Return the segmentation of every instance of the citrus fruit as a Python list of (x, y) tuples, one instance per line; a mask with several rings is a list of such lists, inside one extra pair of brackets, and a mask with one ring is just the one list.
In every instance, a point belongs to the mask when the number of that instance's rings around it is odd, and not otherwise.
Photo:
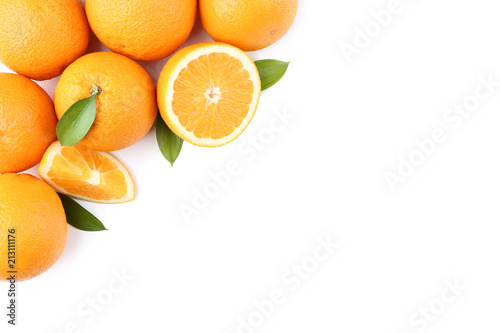
[(83, 6), (79, 0), (1, 0), (0, 5), (0, 61), (15, 72), (36, 80), (45, 80), (53, 78), (61, 74), (66, 66), (85, 53), (89, 40), (89, 27)]
[(34, 82), (20, 75), (7, 73), (0, 73), (0, 173), (15, 172), (21, 172), (39, 163), (46, 149), (56, 138), (56, 128), (57, 120), (52, 101), (45, 91)]
[(181, 46), (188, 37), (193, 27), (195, 21), (197, 6), (197, 0), (85, 0), (85, 7), (90, 26), (100, 41), (111, 50), (117, 53), (125, 55), (132, 59), (149, 61), (158, 60), (168, 56)]
[[(65, 212), (62, 203), (55, 191), (48, 185), (42, 181), (30, 175), (24, 174), (5, 173), (0, 176), (0, 280), (6, 281), (11, 274), (10, 271), (15, 271), (15, 281), (27, 280), (39, 275), (49, 269), (58, 259), (64, 250), (67, 234), (67, 224)], [(9, 240), (11, 245), (9, 249)]]
[(237, 1), (217, 0), (199, 0), (199, 6), (200, 14), (203, 26), (208, 33), (214, 40), (231, 44), (240, 48), (246, 51), (253, 51), (262, 49), (274, 43), (284, 36), (293, 24), (298, 8), (298, 0), (241, 0)]
[(81, 145), (94, 150), (105, 151), (112, 151), (122, 149), (132, 145), (144, 137), (151, 128), (157, 114), (156, 95), (154, 83), (148, 73), (137, 63), (124, 56), (109, 52), (98, 52), (85, 55), (74, 62), (64, 71), (56, 86), (54, 102), (58, 119), (77, 101), (90, 96), (90, 92), (95, 84), (101, 92), (97, 97), (97, 111), (95, 121), (86, 136), (80, 141)]
[(221, 146), (233, 140), (241, 134), (250, 122), (256, 110), (260, 96), (261, 84), (257, 69), (253, 61), (246, 53), (235, 47), (227, 44), (211, 42), (192, 45), (182, 49), (178, 52), (167, 62), (160, 75), (158, 83), (158, 103), (161, 115), (172, 131), (185, 140), (195, 145), (209, 147)]
[(50, 145), (43, 157), (38, 170), (40, 176), (55, 189), (59, 192), (77, 198), (89, 201), (103, 203), (120, 203), (133, 200), (135, 196), (135, 187), (131, 176), (125, 167), (114, 157), (108, 153), (91, 150), (80, 145), (68, 146), (63, 146), (57, 141)]

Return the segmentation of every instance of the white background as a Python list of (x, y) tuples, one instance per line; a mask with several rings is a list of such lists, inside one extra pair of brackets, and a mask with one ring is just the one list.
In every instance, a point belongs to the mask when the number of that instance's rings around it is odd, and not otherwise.
[[(245, 320), (257, 310), (253, 302), (268, 299), (275, 288), (284, 292), (285, 301), (255, 327), (238, 330), (242, 333), (261, 332), (370, 332), (374, 333), (429, 332), (499, 332), (500, 288), (498, 225), (500, 121), (500, 87), (456, 130), (442, 119), (447, 109), (473, 95), (481, 75), (500, 81), (500, 23), (496, 1), (401, 0), (401, 10), (379, 34), (348, 63), (339, 46), (344, 42), (352, 44), (357, 30), (373, 20), (369, 13), (387, 8), (389, 0), (324, 1), (302, 0), (296, 22), (287, 35), (275, 45), (250, 55), (255, 59), (275, 58), (292, 62), (283, 80), (263, 94), (253, 122), (238, 140), (218, 149), (202, 149), (186, 143), (173, 169), (157, 149), (154, 130), (136, 145), (114, 153), (130, 170), (138, 187), (136, 201), (115, 206), (81, 202), (108, 226), (109, 232), (87, 233), (70, 227), (66, 248), (60, 260), (47, 273), (19, 285), (18, 332), (178, 332), (237, 333), (240, 315)], [(393, 193), (384, 178), (384, 172), (396, 172), (400, 155), (406, 158), (416, 149), (415, 140), (429, 139), (434, 128), (443, 128), (448, 137)], [(220, 172), (234, 159), (242, 171), (187, 224), (179, 212), (180, 204), (191, 205), (196, 192), (211, 182), (210, 172)], [(295, 289), (284, 278), (293, 265), (310, 262), (319, 238), (333, 238), (342, 245)], [(297, 116), (251, 159), (237, 150), (266, 131), (276, 112), (286, 109)], [(113, 273), (123, 271), (134, 278), (92, 318), (77, 313), (92, 296), (106, 300), (108, 284), (114, 282)], [(438, 313), (426, 326), (409, 322), (417, 310), (431, 306)], [(453, 296), (446, 289), (446, 279), (467, 287), (441, 310), (441, 295)], [(198, 21), (187, 44), (210, 40)], [(166, 59), (146, 66), (155, 81)], [(52, 97), (57, 79), (40, 83)], [(7, 283), (1, 292), (1, 313), (6, 313)], [(0, 331), (15, 331), (1, 314)], [(89, 51), (104, 50), (93, 35)], [(71, 329), (74, 321), (80, 331)]]

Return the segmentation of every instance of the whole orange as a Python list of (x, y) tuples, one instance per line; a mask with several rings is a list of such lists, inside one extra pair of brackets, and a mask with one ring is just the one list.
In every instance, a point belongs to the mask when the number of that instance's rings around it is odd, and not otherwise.
[(59, 119), (76, 101), (90, 96), (90, 92), (95, 84), (101, 91), (97, 97), (97, 111), (94, 123), (87, 134), (79, 143), (88, 148), (99, 151), (112, 151), (122, 149), (130, 146), (138, 141), (147, 134), (153, 124), (157, 113), (156, 94), (154, 83), (148, 73), (140, 65), (126, 57), (115, 53), (107, 52), (98, 52), (88, 54), (76, 60), (64, 71), (56, 87), (54, 100), (56, 113)]
[(91, 28), (101, 42), (111, 50), (117, 53), (125, 55), (135, 60), (155, 61), (168, 56), (181, 46), (188, 37), (193, 27), (195, 21), (197, 5), (197, 0), (86, 0), (85, 5), (86, 11)]
[(0, 280), (7, 281), (11, 271), (15, 271), (15, 281), (21, 281), (30, 279), (41, 274), (50, 268), (59, 258), (65, 248), (67, 233), (67, 224), (65, 212), (60, 199), (54, 190), (46, 183), (30, 175), (7, 173), (0, 175)]
[(0, 173), (13, 172), (21, 172), (39, 163), (46, 149), (56, 138), (56, 128), (57, 120), (52, 101), (45, 91), (34, 82), (20, 75), (7, 73), (0, 73)]
[(298, 0), (240, 0), (236, 1), (220, 0), (200, 0), (199, 3), (200, 14), (203, 26), (208, 33), (214, 40), (231, 44), (245, 51), (253, 51), (262, 49), (274, 43), (284, 36), (293, 24), (298, 8)]
[(89, 40), (89, 27), (82, 4), (79, 0), (0, 0), (0, 61), (15, 72), (36, 80), (46, 80), (59, 76), (69, 64), (85, 53)]

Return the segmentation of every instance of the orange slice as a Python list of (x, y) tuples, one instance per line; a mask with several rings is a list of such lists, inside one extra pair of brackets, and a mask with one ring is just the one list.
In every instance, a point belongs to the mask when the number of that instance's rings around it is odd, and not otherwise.
[(95, 151), (78, 145), (72, 146), (61, 146), (60, 142), (56, 141), (50, 145), (43, 157), (38, 170), (40, 177), (53, 187), (58, 192), (77, 198), (84, 200), (101, 203), (120, 203), (133, 200), (135, 196), (135, 188), (133, 180), (127, 169), (114, 157), (108, 153)]
[(245, 52), (231, 45), (220, 43), (211, 42), (192, 45), (179, 51), (167, 62), (160, 75), (158, 83), (158, 103), (161, 115), (171, 130), (183, 139), (195, 145), (207, 147), (212, 147), (224, 145), (235, 139), (243, 132), (250, 122), (257, 108), (261, 90), (261, 84), (258, 71), (253, 61)]

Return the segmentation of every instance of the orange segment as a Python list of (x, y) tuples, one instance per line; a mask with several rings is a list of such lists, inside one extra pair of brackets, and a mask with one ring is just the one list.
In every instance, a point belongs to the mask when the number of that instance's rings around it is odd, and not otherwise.
[(43, 179), (59, 192), (78, 198), (89, 201), (104, 203), (118, 203), (130, 201), (134, 199), (135, 195), (134, 183), (127, 169), (114, 157), (108, 153), (95, 151), (89, 149), (79, 145), (64, 147), (57, 141), (50, 145), (43, 157), (38, 170), (41, 177)]
[(184, 48), (173, 56), (167, 63), (161, 73), (158, 83), (158, 102), (161, 114), (166, 123), (178, 136), (195, 145), (210, 147), (223, 145), (233, 140), (241, 134), (251, 121), (257, 107), (260, 94), (260, 78), (255, 64), (246, 53), (233, 46), (222, 43), (201, 43)]

